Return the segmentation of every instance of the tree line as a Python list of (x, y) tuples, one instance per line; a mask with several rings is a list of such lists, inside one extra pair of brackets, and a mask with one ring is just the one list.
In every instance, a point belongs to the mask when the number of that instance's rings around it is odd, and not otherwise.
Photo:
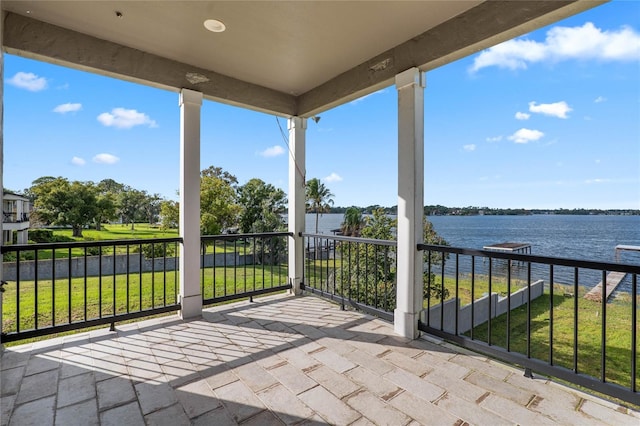
[[(44, 176), (34, 180), (29, 188), (24, 190), (24, 195), (31, 200), (33, 208), (29, 219), (34, 226), (62, 226), (72, 228), (74, 237), (82, 237), (82, 230), (90, 227), (100, 230), (102, 224), (117, 222), (130, 225), (133, 231), (136, 223), (160, 224), (164, 229), (177, 228), (179, 220), (179, 203), (110, 179), (105, 179), (97, 183), (90, 181), (71, 181), (63, 177)], [(215, 235), (227, 230), (238, 232), (268, 232), (284, 229), (285, 224), (282, 215), (286, 210), (287, 200), (284, 191), (255, 177), (241, 186), (235, 176), (219, 167), (212, 166), (201, 171), (200, 201), (201, 205), (201, 231), (203, 235)]]
[[(472, 206), (462, 207), (450, 207), (439, 205), (427, 205), (423, 207), (425, 215), (430, 216), (447, 216), (502, 215), (537, 215), (541, 214), (558, 215), (640, 215), (640, 210), (636, 209), (591, 209), (581, 208), (567, 209), (563, 208), (555, 209), (535, 209), (513, 208), (496, 208)], [(374, 210), (382, 209), (386, 214), (397, 215), (397, 206), (388, 207), (377, 205), (371, 205), (364, 207), (355, 207), (364, 214), (372, 214)], [(327, 212), (332, 213), (344, 213), (351, 207), (332, 206)]]

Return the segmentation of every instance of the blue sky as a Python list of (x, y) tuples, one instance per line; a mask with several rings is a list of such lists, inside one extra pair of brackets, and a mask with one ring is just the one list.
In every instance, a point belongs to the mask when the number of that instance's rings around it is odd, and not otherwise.
[[(615, 1), (427, 73), (425, 96), (425, 204), (506, 208), (640, 208), (640, 1)], [(21, 192), (40, 176), (62, 176), (72, 180), (97, 182), (107, 178), (176, 200), (179, 183), (179, 121), (178, 94), (5, 54), (4, 187)], [(323, 113), (318, 123), (309, 120), (307, 134), (307, 178), (320, 177), (334, 194), (334, 203), (339, 206), (378, 204), (388, 206), (397, 204), (397, 95), (394, 87), (389, 88)], [(256, 176), (287, 191), (288, 149), (278, 127), (277, 119), (286, 133), (287, 120), (205, 100), (202, 110), (201, 168), (217, 165), (237, 176), (241, 184)]]

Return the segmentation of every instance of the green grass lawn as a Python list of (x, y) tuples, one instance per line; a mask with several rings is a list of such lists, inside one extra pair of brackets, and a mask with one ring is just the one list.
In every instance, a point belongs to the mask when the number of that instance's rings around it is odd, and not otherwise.
[[(89, 229), (83, 230), (83, 237), (72, 237), (72, 229), (54, 229), (53, 234), (76, 242), (145, 239), (175, 238), (179, 237), (178, 229), (163, 230), (156, 226), (142, 223), (137, 223), (132, 231), (130, 225), (115, 224), (111, 225), (103, 225), (101, 230)], [(207, 242), (205, 249), (206, 254), (217, 253), (231, 253), (237, 251), (242, 254), (245, 252), (250, 253), (250, 247), (242, 241), (219, 241), (215, 242)], [(103, 246), (99, 252), (97, 248), (90, 248), (87, 255), (96, 255), (100, 253), (104, 255), (113, 254), (114, 250), (118, 254), (125, 254), (127, 250), (127, 245)], [(84, 256), (86, 250), (82, 247), (76, 247), (69, 250), (68, 248), (55, 250), (55, 259)], [(48, 260), (54, 257), (53, 250), (38, 250), (37, 256), (39, 260)], [(36, 258), (35, 250), (21, 250), (21, 259), (26, 260), (32, 260)], [(178, 246), (173, 243), (166, 243), (172, 252), (177, 252)], [(131, 253), (135, 253), (140, 249), (139, 245), (128, 246)], [(11, 257), (11, 253), (5, 257), (14, 261), (15, 256)]]
[(102, 229), (98, 231), (94, 229), (83, 229), (83, 237), (80, 238), (72, 237), (72, 229), (54, 229), (54, 235), (60, 235), (77, 241), (92, 240), (111, 240), (134, 239), (171, 238), (180, 236), (177, 229), (170, 229), (166, 230), (154, 225), (142, 223), (135, 223), (133, 231), (130, 224), (114, 224), (102, 225)]
[[(577, 371), (598, 378), (602, 375), (601, 359), (602, 345), (602, 304), (584, 299), (586, 291), (581, 289), (575, 300), (574, 296), (567, 296), (558, 288), (552, 298), (548, 290), (539, 298), (532, 301), (530, 310), (531, 320), (530, 332), (531, 337), (530, 350), (530, 357), (547, 362), (552, 358), (553, 364), (573, 370), (574, 348), (577, 348)], [(631, 369), (632, 307), (630, 297), (622, 296), (606, 304), (606, 313), (605, 380), (627, 387), (630, 387)], [(509, 329), (507, 329), (507, 313), (491, 320), (491, 344), (507, 348), (507, 332), (510, 331), (510, 350), (527, 356), (527, 323), (528, 309), (525, 305), (511, 311)], [(474, 328), (474, 338), (487, 343), (489, 328), (486, 323)], [(550, 331), (553, 331), (553, 351), (550, 356)], [(574, 327), (577, 327), (578, 337), (577, 346), (574, 346)], [(574, 317), (574, 305), (577, 301), (578, 307), (577, 323)], [(635, 363), (640, 366), (640, 348), (636, 348), (638, 355)], [(640, 327), (636, 324), (636, 336), (640, 335)], [(553, 315), (553, 328), (551, 328), (551, 315)], [(640, 386), (639, 376), (636, 386)]]
[[(34, 281), (21, 281), (19, 290), (14, 282), (4, 288), (2, 314), (3, 332), (10, 333), (17, 331), (18, 323), (21, 331), (105, 317), (144, 310), (176, 303), (179, 286), (177, 273), (173, 271), (161, 272), (123, 275), (95, 277), (50, 280), (39, 280), (36, 290)], [(247, 265), (246, 267), (230, 268), (205, 268), (201, 280), (204, 299), (239, 294), (249, 291), (279, 286), (287, 283), (287, 265)]]

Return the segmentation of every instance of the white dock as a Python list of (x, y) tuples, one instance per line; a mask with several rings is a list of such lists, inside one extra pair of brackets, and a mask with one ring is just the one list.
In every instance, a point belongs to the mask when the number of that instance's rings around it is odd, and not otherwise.
[[(618, 272), (614, 271), (609, 273), (606, 277), (606, 299), (608, 300), (611, 294), (625, 277), (626, 273), (622, 272)], [(601, 281), (583, 297), (587, 299), (598, 302), (602, 302), (602, 290), (603, 282)]]
[[(608, 300), (610, 296), (620, 283), (625, 277), (627, 273), (612, 271), (606, 277), (606, 299)], [(587, 299), (599, 302), (602, 300), (602, 289), (603, 283), (600, 282), (584, 296)], [(640, 252), (640, 246), (626, 245), (617, 245), (615, 248), (615, 256), (616, 262), (620, 262), (620, 252), (627, 251)]]

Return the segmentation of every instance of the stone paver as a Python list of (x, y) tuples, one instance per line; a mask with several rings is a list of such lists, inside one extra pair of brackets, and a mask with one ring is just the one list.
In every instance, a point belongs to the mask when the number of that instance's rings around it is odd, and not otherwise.
[(299, 395), (299, 398), (309, 407), (319, 414), (323, 418), (327, 420), (330, 424), (345, 425), (357, 420), (362, 415), (350, 407), (321, 386), (317, 386)]
[(100, 413), (100, 421), (102, 426), (121, 426), (125, 425), (130, 426), (144, 426), (145, 424), (144, 419), (140, 411), (140, 408), (137, 402), (131, 402), (131, 403), (104, 411)]
[(95, 382), (93, 376), (93, 372), (88, 372), (83, 374), (59, 380), (57, 404), (58, 408), (70, 405), (89, 399), (95, 398), (96, 394)]
[(220, 388), (216, 389), (215, 394), (222, 402), (233, 419), (238, 423), (257, 414), (266, 408), (262, 402), (255, 394), (252, 390), (241, 381), (236, 381)]
[(640, 425), (640, 412), (540, 377), (528, 379), (518, 370), (430, 336), (411, 341), (395, 336), (392, 325), (359, 312), (339, 310), (338, 306), (318, 298), (280, 295), (206, 309), (201, 318), (186, 322), (171, 316), (118, 326), (116, 332), (108, 332), (108, 328), (7, 348), (0, 359), (1, 375), (0, 426), (32, 424), (39, 426), (54, 425), (193, 425), (372, 425), (487, 424)]
[(125, 377), (113, 377), (113, 378), (99, 382), (96, 385), (99, 409), (104, 410), (132, 401), (136, 399), (136, 393), (130, 380)]
[(49, 397), (43, 398), (20, 405), (14, 408), (9, 424), (10, 426), (27, 424), (40, 426), (53, 425), (55, 410), (55, 396), (51, 396)]
[(259, 398), (286, 424), (290, 424), (295, 423), (312, 416), (314, 413), (308, 406), (303, 403), (290, 391), (282, 385), (278, 385), (258, 393)]
[(22, 379), (24, 375), (24, 367), (17, 367), (10, 369), (6, 370), (2, 370), (0, 374), (0, 394), (3, 398), (6, 395), (12, 395), (17, 393), (19, 389)]
[(145, 416), (145, 420), (149, 426), (190, 426), (191, 422), (185, 413), (181, 405), (179, 404), (175, 404), (168, 407), (154, 412)]
[(459, 419), (441, 408), (418, 398), (409, 392), (402, 392), (392, 398), (389, 402), (393, 407), (409, 416), (422, 425), (432, 425), (436, 426), (445, 424), (452, 425), (457, 423)]
[(0, 425), (5, 426), (7, 425), (11, 416), (11, 410), (13, 409), (16, 395), (3, 395), (0, 399)]
[(16, 404), (21, 404), (30, 401), (37, 400), (41, 398), (55, 394), (59, 385), (57, 383), (59, 372), (57, 369), (44, 372), (29, 376), (25, 376), (21, 384), (19, 392), (16, 400)]
[(346, 401), (352, 408), (360, 412), (370, 420), (381, 425), (404, 425), (409, 423), (410, 419), (407, 415), (399, 411), (392, 406), (381, 400), (366, 390), (362, 390), (349, 397)]
[(100, 425), (99, 421), (98, 410), (95, 398), (73, 405), (70, 405), (63, 408), (60, 408), (56, 411), (55, 426), (87, 426)]
[(135, 385), (135, 388), (143, 415), (145, 415), (155, 411), (172, 405), (178, 402), (177, 396), (172, 388), (168, 384), (146, 382)]
[(207, 382), (202, 380), (182, 386), (176, 389), (177, 398), (181, 403), (186, 414), (190, 418), (195, 418), (222, 405), (217, 399)]
[(341, 398), (354, 392), (360, 388), (361, 386), (348, 379), (345, 375), (339, 374), (325, 366), (318, 366), (317, 368), (307, 371), (306, 374), (338, 398)]

